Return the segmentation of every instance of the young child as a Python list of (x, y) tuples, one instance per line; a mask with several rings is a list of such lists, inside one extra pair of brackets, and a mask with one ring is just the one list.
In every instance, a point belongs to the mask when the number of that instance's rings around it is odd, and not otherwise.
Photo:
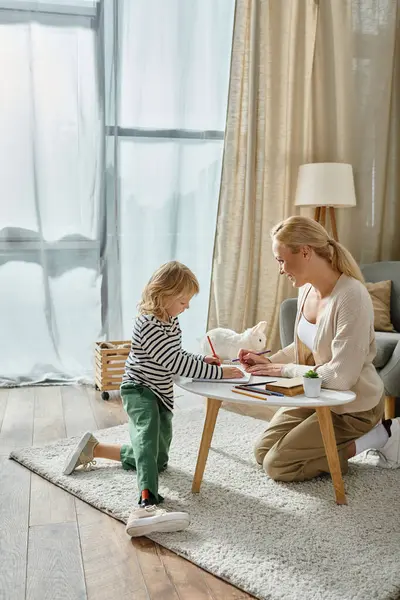
[(105, 458), (122, 462), (123, 469), (136, 469), (139, 492), (139, 507), (133, 510), (128, 520), (126, 531), (132, 538), (158, 531), (180, 531), (189, 525), (189, 514), (182, 512), (168, 512), (157, 507), (163, 499), (158, 490), (158, 474), (167, 467), (172, 436), (172, 418), (174, 405), (173, 388), (173, 376), (178, 375), (193, 378), (207, 378), (214, 379), (242, 377), (242, 371), (234, 367), (221, 367), (218, 357), (197, 355), (184, 351), (181, 346), (181, 332), (177, 316), (187, 310), (193, 296), (199, 292), (199, 282), (187, 266), (172, 260), (160, 267), (153, 275), (143, 291), (138, 316), (135, 321), (130, 352), (126, 363), (121, 390), (123, 405), (129, 417), (129, 428), (131, 445), (111, 445), (99, 443), (89, 431), (84, 435), (67, 461), (63, 473), (68, 475), (81, 465), (84, 470), (94, 464), (96, 458)]

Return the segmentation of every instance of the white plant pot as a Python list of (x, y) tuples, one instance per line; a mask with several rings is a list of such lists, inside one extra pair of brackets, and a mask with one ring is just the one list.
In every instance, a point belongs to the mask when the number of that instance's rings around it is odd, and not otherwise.
[(320, 395), (322, 383), (322, 377), (314, 378), (303, 377), (303, 383), (305, 396), (312, 398), (318, 398)]

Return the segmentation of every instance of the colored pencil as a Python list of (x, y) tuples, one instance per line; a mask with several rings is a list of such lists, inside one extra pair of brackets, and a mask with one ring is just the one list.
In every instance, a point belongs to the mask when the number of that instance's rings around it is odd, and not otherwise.
[(281, 392), (276, 392), (264, 389), (265, 390), (249, 389), (247, 385), (245, 384), (241, 385), (238, 385), (234, 387), (238, 389), (243, 389), (247, 391), (253, 391), (264, 395), (271, 396), (284, 397), (284, 394), (280, 393)]
[[(266, 354), (271, 352), (271, 350), (266, 350), (266, 351), (255, 353), (252, 354), (261, 355)], [(236, 362), (240, 360), (239, 358), (235, 358), (234, 360), (233, 358), (231, 362)]]
[(278, 381), (276, 380), (269, 380), (267, 381), (262, 381), (258, 383), (253, 383), (243, 384), (244, 387), (252, 387), (268, 384), (275, 383)]
[(258, 396), (254, 394), (250, 394), (250, 393), (235, 389), (232, 389), (233, 392), (239, 394), (262, 400), (266, 400), (268, 398), (265, 396)]
[(218, 357), (217, 356), (214, 349), (213, 345), (209, 336), (207, 336), (208, 341), (213, 355), (214, 357)]

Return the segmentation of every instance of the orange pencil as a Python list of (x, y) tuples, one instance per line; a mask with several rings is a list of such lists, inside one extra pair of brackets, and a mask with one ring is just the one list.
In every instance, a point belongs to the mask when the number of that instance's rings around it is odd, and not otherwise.
[(216, 358), (218, 358), (215, 352), (213, 345), (209, 336), (207, 336), (208, 341), (213, 355)]
[(266, 396), (260, 396), (235, 389), (230, 390), (233, 391), (235, 393), (245, 395), (254, 398), (266, 401), (268, 397)]

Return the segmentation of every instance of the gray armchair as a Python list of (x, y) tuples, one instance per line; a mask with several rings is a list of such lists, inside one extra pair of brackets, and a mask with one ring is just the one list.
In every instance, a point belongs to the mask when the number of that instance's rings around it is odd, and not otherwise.
[[(366, 281), (373, 283), (386, 280), (392, 280), (391, 305), (391, 320), (396, 332), (376, 332), (377, 354), (374, 364), (384, 384), (386, 397), (385, 408), (385, 418), (394, 418), (396, 410), (396, 398), (400, 396), (400, 267), (400, 262), (378, 262), (361, 267)], [(294, 336), (294, 326), (297, 307), (297, 299), (286, 299), (281, 305), (280, 312), (280, 336), (282, 347), (292, 343)]]

